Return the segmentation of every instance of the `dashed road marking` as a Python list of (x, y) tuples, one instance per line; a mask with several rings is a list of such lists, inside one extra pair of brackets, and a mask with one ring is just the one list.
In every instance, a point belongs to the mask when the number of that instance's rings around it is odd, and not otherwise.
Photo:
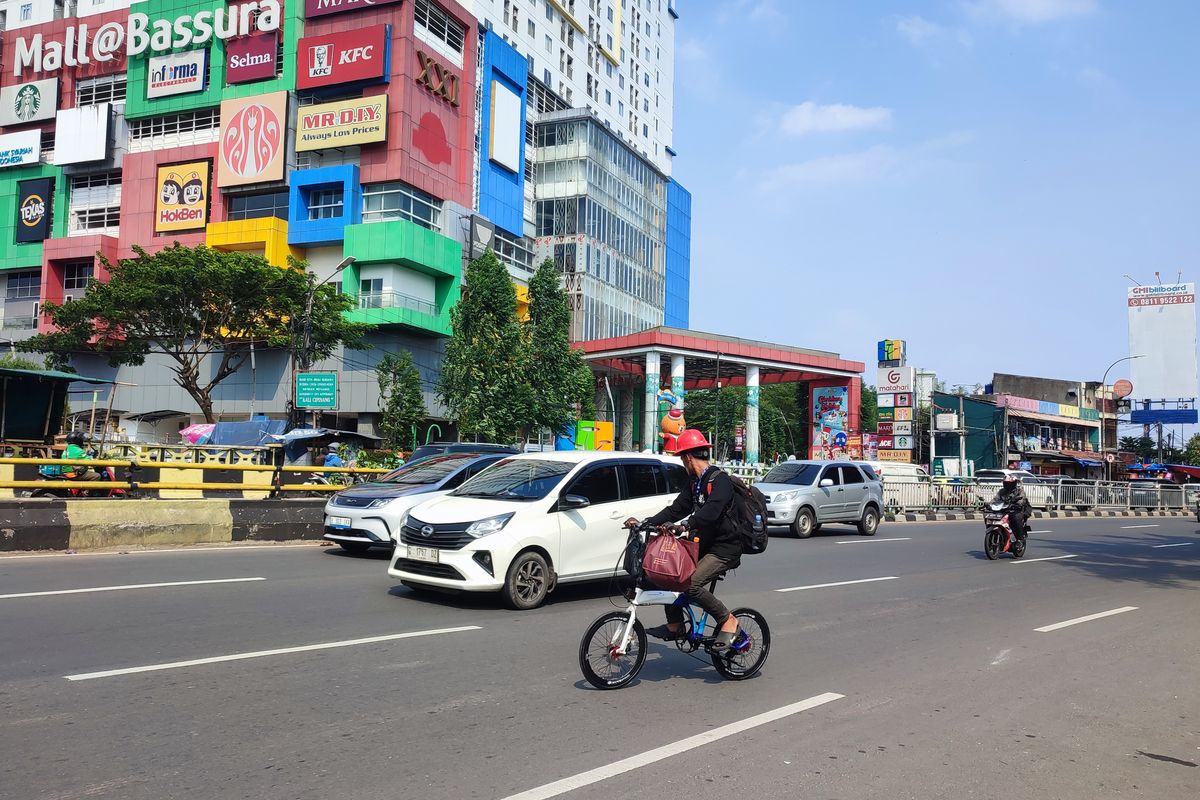
[(265, 577), (249, 577), (153, 583), (109, 586), (35, 592), (17, 593), (0, 595), (0, 600), (48, 596), (77, 594), (171, 587), (266, 581)]
[(1030, 563), (1045, 561), (1051, 561), (1075, 558), (1078, 556), (1074, 554), (1070, 554), (1068, 555), (1063, 555), (1051, 557), (1046, 557), (1031, 559), (1023, 559), (1013, 560), (1011, 563), (1015, 564)]
[(846, 544), (867, 543), (882, 542), (909, 541), (913, 537), (897, 537), (895, 538), (867, 538), (852, 540), (842, 540), (834, 542), (837, 544)]
[(1138, 609), (1138, 607), (1131, 607), (1127, 606), (1080, 617), (1033, 629), (1037, 632), (1050, 632), (1071, 626), (1115, 615), (1124, 613)]
[(827, 588), (883, 581), (888, 581), (898, 579), (898, 576), (886, 576), (871, 578), (827, 583), (777, 589), (773, 591), (784, 593), (812, 589)]

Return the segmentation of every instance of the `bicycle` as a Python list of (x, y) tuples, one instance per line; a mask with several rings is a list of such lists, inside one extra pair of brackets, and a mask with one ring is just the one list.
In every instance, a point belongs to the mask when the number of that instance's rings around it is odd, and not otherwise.
[[(637, 618), (637, 609), (649, 606), (680, 606), (684, 612), (684, 636), (673, 643), (688, 656), (703, 648), (719, 674), (727, 680), (746, 680), (760, 672), (770, 652), (770, 629), (763, 615), (755, 609), (744, 607), (733, 609), (730, 613), (738, 619), (739, 635), (728, 648), (713, 649), (718, 627), (705, 611), (698, 618), (685, 593), (642, 587), (641, 560), (648, 535), (670, 535), (665, 532), (655, 533), (654, 528), (643, 523), (631, 529), (626, 552), (626, 569), (634, 578), (632, 597), (627, 591), (625, 596), (629, 603), (626, 609), (604, 613), (589, 626), (580, 643), (579, 662), (584, 678), (594, 687), (604, 690), (623, 688), (636, 679), (646, 660), (647, 635), (643, 625)], [(710, 583), (709, 592), (715, 591), (717, 582), (724, 579), (723, 572)], [(673, 534), (680, 529), (663, 526)]]

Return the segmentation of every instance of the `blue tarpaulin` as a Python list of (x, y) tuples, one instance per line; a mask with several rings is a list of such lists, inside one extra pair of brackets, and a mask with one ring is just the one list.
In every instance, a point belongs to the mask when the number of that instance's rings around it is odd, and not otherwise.
[(282, 434), (286, 427), (286, 420), (255, 419), (246, 421), (217, 423), (210, 438), (206, 443), (210, 445), (239, 446), (259, 446), (273, 443), (273, 435)]

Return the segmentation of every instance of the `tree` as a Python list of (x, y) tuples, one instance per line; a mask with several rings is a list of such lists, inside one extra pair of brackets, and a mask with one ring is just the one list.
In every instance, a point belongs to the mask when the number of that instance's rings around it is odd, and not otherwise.
[(1150, 436), (1125, 436), (1120, 438), (1118, 446), (1121, 451), (1135, 454), (1140, 461), (1144, 463), (1155, 460), (1157, 456), (1157, 444)]
[(381, 415), (379, 428), (385, 440), (385, 447), (395, 449), (408, 447), (412, 441), (415, 426), (428, 416), (422, 392), (420, 375), (413, 361), (411, 353), (407, 350), (397, 354), (387, 353), (375, 369), (380, 393)]
[(529, 427), (531, 396), (526, 371), (525, 341), (516, 314), (515, 290), (507, 271), (491, 249), (467, 265), (463, 297), (451, 312), (452, 335), (447, 345), (437, 394), (462, 433), (493, 440), (513, 441), (517, 431)]
[(878, 430), (878, 404), (877, 390), (872, 386), (863, 386), (861, 390), (860, 407), (860, 431), (872, 433)]
[(44, 371), (48, 368), (32, 360), (11, 354), (6, 354), (0, 357), (0, 368), (36, 371)]
[[(64, 367), (75, 353), (94, 352), (106, 356), (111, 366), (141, 365), (151, 353), (163, 354), (174, 362), (175, 382), (192, 397), (208, 422), (215, 422), (211, 394), (217, 385), (238, 371), (248, 356), (250, 341), (296, 353), (303, 338), (310, 285), (303, 262), (293, 261), (289, 268), (277, 268), (258, 255), (214, 250), (204, 246), (186, 247), (177, 243), (153, 254), (135, 246), (136, 257), (113, 263), (101, 258), (111, 277), (107, 283), (92, 281), (83, 297), (62, 305), (44, 304), (57, 330), (20, 342), (19, 349), (46, 353), (51, 364)], [(308, 357), (317, 359), (329, 357), (339, 345), (358, 349), (369, 326), (348, 322), (342, 314), (352, 307), (351, 297), (339, 295), (333, 285), (321, 285), (312, 290)], [(211, 358), (216, 365), (206, 370)]]
[(570, 347), (569, 331), (571, 319), (567, 296), (562, 287), (560, 272), (551, 260), (547, 259), (538, 268), (529, 284), (530, 318), (526, 325), (527, 339), (527, 377), (531, 392), (529, 421), (535, 428), (547, 428), (556, 434), (576, 418), (576, 406), (586, 406), (593, 397), (594, 378), (580, 351)]
[(1200, 466), (1200, 432), (1190, 437), (1187, 441), (1184, 452), (1184, 463), (1188, 465)]

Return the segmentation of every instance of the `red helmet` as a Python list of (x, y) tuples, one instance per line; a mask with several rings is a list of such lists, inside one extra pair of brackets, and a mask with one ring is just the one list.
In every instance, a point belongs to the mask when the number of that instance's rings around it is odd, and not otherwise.
[(687, 451), (699, 449), (711, 448), (711, 444), (706, 439), (702, 432), (697, 429), (686, 429), (679, 434), (676, 441), (675, 454), (680, 455)]

